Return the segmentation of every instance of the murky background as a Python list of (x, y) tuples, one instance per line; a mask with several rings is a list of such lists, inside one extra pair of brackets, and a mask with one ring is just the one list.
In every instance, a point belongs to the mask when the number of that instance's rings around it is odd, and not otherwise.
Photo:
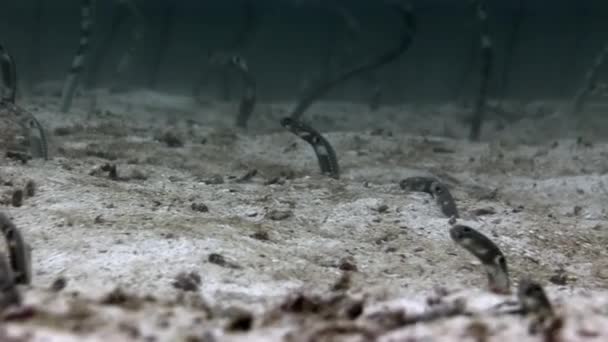
[[(262, 100), (294, 99), (304, 84), (325, 71), (336, 72), (343, 66), (365, 60), (396, 43), (401, 25), (399, 17), (377, 1), (291, 1), (266, 0), (252, 1), (253, 21), (247, 37), (236, 49), (246, 57), (259, 83), (259, 95)], [(492, 98), (505, 96), (523, 100), (570, 97), (582, 81), (586, 70), (606, 39), (608, 6), (601, 1), (489, 1), (490, 27), (496, 46), (496, 60), (492, 82)], [(473, 6), (468, 1), (438, 1), (419, 0), (412, 2), (416, 10), (418, 29), (412, 47), (397, 61), (379, 71), (375, 77), (365, 77), (337, 88), (329, 97), (356, 101), (366, 98), (376, 80), (384, 86), (385, 101), (409, 103), (474, 99), (478, 75), (478, 23)], [(190, 94), (200, 78), (209, 78), (202, 71), (211, 52), (233, 48), (247, 21), (247, 0), (211, 1), (151, 1), (136, 1), (145, 18), (145, 37), (137, 48), (136, 60), (129, 74), (133, 85)], [(73, 57), (79, 39), (80, 1), (24, 1), (4, 1), (0, 17), (1, 41), (14, 53), (21, 75), (28, 80), (63, 80)], [(109, 31), (115, 6), (114, 1), (98, 1), (91, 55), (93, 60), (100, 55), (100, 44)], [(109, 82), (119, 55), (128, 44), (133, 20), (127, 17), (120, 29), (119, 37), (102, 63), (101, 82)], [(343, 6), (355, 17), (361, 30), (357, 36), (352, 35), (344, 18), (334, 9)], [(167, 45), (163, 47), (162, 30), (167, 30)], [(155, 71), (155, 60), (160, 60), (159, 69)]]

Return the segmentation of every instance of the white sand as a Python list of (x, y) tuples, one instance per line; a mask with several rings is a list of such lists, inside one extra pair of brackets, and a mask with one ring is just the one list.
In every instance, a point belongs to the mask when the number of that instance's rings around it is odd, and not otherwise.
[[(554, 123), (562, 117), (533, 115), (496, 132), (497, 119), (487, 123), (484, 130), (487, 143), (467, 143), (466, 112), (454, 105), (385, 107), (373, 114), (364, 106), (340, 103), (318, 103), (305, 115), (335, 145), (343, 175), (339, 181), (320, 176), (312, 148), (280, 127), (277, 121), (289, 111), (291, 104), (260, 104), (248, 132), (232, 129), (237, 104), (208, 103), (200, 106), (187, 97), (143, 91), (112, 95), (99, 91), (95, 100), (88, 96), (75, 101), (75, 108), (68, 116), (56, 113), (58, 99), (44, 95), (22, 100), (52, 132), (58, 127), (74, 127), (70, 135), (51, 135), (52, 161), (33, 161), (25, 165), (4, 159), (0, 171), (4, 195), (31, 178), (38, 186), (38, 192), (20, 208), (4, 207), (33, 248), (33, 287), (23, 290), (27, 305), (48, 313), (6, 323), (0, 332), (34, 341), (182, 340), (273, 341), (288, 335), (294, 340), (304, 340), (321, 326), (346, 323), (314, 315), (266, 321), (268, 314), (289, 296), (300, 291), (325, 294), (342, 274), (338, 267), (344, 257), (357, 264), (348, 293), (356, 298), (366, 297), (365, 311), (353, 324), (366, 325), (372, 312), (401, 309), (410, 314), (428, 309), (427, 298), (441, 288), (448, 292), (445, 303), (463, 297), (469, 310), (479, 314), (410, 325), (384, 332), (379, 340), (473, 341), (471, 324), (487, 326), (489, 341), (541, 341), (543, 334), (528, 334), (529, 319), (515, 315), (489, 315), (484, 312), (514, 297), (493, 295), (486, 291), (486, 280), (478, 262), (449, 239), (449, 224), (428, 194), (403, 192), (397, 183), (408, 176), (435, 175), (450, 185), (465, 223), (489, 235), (505, 253), (513, 281), (530, 274), (543, 284), (565, 325), (560, 332), (563, 341), (608, 341), (608, 226), (606, 219), (608, 144), (599, 141), (588, 147), (576, 143), (578, 134), (590, 141), (608, 130), (608, 125), (590, 121), (577, 132), (567, 125)], [(100, 305), (99, 299), (117, 287), (136, 297), (153, 296), (158, 300), (130, 308), (120, 305)], [(233, 307), (254, 312), (254, 329), (245, 333), (225, 332)], [(197, 272), (202, 280), (198, 292), (184, 294), (171, 285), (179, 272)], [(108, 162), (116, 164), (121, 178), (141, 174), (147, 179), (109, 180), (106, 173), (90, 172)], [(155, 139), (170, 130), (186, 142), (183, 148), (170, 148)], [(207, 261), (210, 253), (219, 253), (236, 267), (222, 267)], [(47, 290), (57, 277), (67, 278), (67, 288), (57, 294)], [(569, 281), (564, 285), (555, 285), (548, 280), (561, 268)], [(293, 213), (285, 220), (272, 220), (266, 215), (274, 209)], [(496, 214), (476, 218), (470, 210), (492, 206)], [(259, 173), (249, 181), (237, 183), (237, 179), (255, 168)], [(265, 185), (266, 181), (283, 174), (292, 175), (279, 184)], [(191, 203), (205, 203), (209, 212), (192, 211)], [(215, 174), (222, 176), (224, 184), (206, 184)], [(434, 146), (451, 149), (455, 153), (433, 153)], [(268, 233), (268, 242), (251, 236), (260, 232)], [(480, 199), (495, 189), (499, 189), (495, 199)], [(386, 212), (377, 211), (381, 205), (389, 206)], [(369, 134), (376, 129), (385, 129), (381, 134)], [(348, 340), (362, 340), (353, 335)]]

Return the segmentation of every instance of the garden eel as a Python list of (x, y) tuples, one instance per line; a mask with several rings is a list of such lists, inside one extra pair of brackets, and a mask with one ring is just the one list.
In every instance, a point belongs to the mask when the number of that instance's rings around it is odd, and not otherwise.
[(486, 271), (488, 278), (489, 286), (490, 290), (496, 293), (506, 294), (510, 294), (510, 282), (506, 260), (503, 254), (497, 246), (486, 236), (470, 227), (462, 225), (454, 225), (449, 232), (451, 237), (454, 242), (471, 253), (480, 260)]
[(341, 83), (353, 78), (359, 75), (370, 72), (397, 59), (411, 44), (415, 30), (415, 21), (412, 6), (402, 6), (398, 4), (391, 4), (390, 7), (393, 8), (401, 14), (404, 26), (400, 41), (398, 46), (371, 60), (323, 82), (306, 93), (293, 110), (289, 118), (285, 118), (281, 120), (281, 125), (311, 144), (317, 156), (322, 174), (328, 174), (331, 178), (339, 179), (339, 168), (335, 151), (328, 141), (317, 131), (310, 126), (305, 124), (299, 120), (303, 114), (317, 99), (321, 97), (334, 87)]
[(415, 30), (415, 18), (411, 6), (402, 6), (398, 4), (390, 4), (389, 6), (400, 13), (404, 24), (404, 28), (398, 46), (375, 58), (367, 62), (353, 68), (324, 82), (308, 91), (298, 103), (292, 112), (290, 116), (293, 120), (298, 120), (303, 114), (314, 102), (325, 94), (334, 87), (341, 83), (361, 74), (370, 72), (397, 59), (403, 53), (404, 53), (411, 44)]
[(17, 284), (29, 285), (31, 281), (31, 258), (29, 246), (25, 242), (20, 232), (7, 216), (4, 213), (0, 212), (0, 230), (5, 238), (8, 249), (10, 268), (14, 276), (14, 282)]
[(126, 49), (122, 54), (115, 69), (115, 79), (119, 81), (121, 77), (130, 65), (132, 60), (143, 37), (145, 29), (145, 21), (143, 15), (133, 0), (115, 0), (114, 5), (109, 32), (105, 37), (90, 64), (90, 70), (88, 80), (88, 87), (95, 87), (98, 82), (98, 74), (111, 48), (116, 41), (120, 33), (121, 28), (128, 16), (133, 17), (133, 27), (131, 31), (128, 44)]
[(249, 119), (254, 110), (256, 102), (256, 83), (250, 71), (246, 60), (242, 56), (235, 55), (230, 59), (229, 64), (237, 70), (241, 77), (244, 83), (244, 88), (242, 98), (239, 107), (239, 113), (236, 119), (236, 127), (246, 128)]
[(44, 129), (40, 123), (33, 114), (20, 107), (15, 104), (17, 88), (17, 75), (14, 60), (8, 51), (0, 44), (0, 68), (2, 72), (2, 80), (5, 89), (0, 100), (0, 117), (6, 117), (20, 126), (25, 137), (29, 138), (29, 146), (31, 151), (32, 157), (39, 158), (48, 159), (48, 148), (46, 136)]
[(60, 109), (62, 113), (67, 113), (70, 109), (75, 91), (81, 74), (84, 67), (89, 47), (89, 43), (90, 37), (94, 23), (94, 18), (93, 11), (95, 4), (95, 0), (82, 0), (81, 5), (80, 39), (78, 48), (75, 54), (62, 91), (61, 105)]
[(300, 121), (287, 116), (280, 121), (281, 125), (310, 144), (313, 148), (318, 160), (319, 165), (322, 173), (338, 180), (340, 175), (339, 167), (335, 151), (331, 145), (320, 133), (310, 126)]
[(436, 202), (439, 206), (443, 214), (450, 218), (458, 218), (459, 214), (454, 200), (446, 185), (445, 185), (435, 178), (431, 177), (411, 177), (401, 181), (400, 186), (403, 190), (428, 193), (435, 198)]
[(116, 71), (117, 75), (120, 77), (131, 64), (137, 48), (144, 36), (145, 32), (145, 19), (142, 13), (133, 0), (117, 0), (128, 9), (135, 21), (131, 34), (131, 40), (128, 48), (121, 57), (117, 66)]
[(477, 16), (479, 21), (480, 27), (481, 58), (481, 70), (479, 91), (472, 116), (471, 127), (469, 138), (473, 141), (478, 141), (480, 138), (482, 122), (484, 118), (490, 78), (493, 66), (493, 43), (489, 32), (488, 15), (485, 0), (477, 0), (476, 5)]
[(604, 64), (607, 56), (608, 56), (608, 43), (606, 43), (596, 56), (591, 66), (586, 73), (584, 82), (577, 92), (572, 102), (571, 116), (578, 116), (583, 109), (586, 101), (590, 94), (595, 90), (598, 85), (599, 72)]

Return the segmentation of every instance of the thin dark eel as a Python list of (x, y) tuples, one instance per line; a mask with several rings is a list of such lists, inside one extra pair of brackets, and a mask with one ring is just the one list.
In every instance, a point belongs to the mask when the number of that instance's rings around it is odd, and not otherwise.
[(458, 210), (452, 195), (446, 185), (435, 178), (431, 177), (411, 177), (401, 181), (400, 186), (403, 190), (427, 193), (434, 197), (442, 212), (446, 216), (450, 218), (458, 218), (459, 216)]
[(94, 23), (94, 17), (93, 13), (95, 5), (95, 0), (82, 0), (81, 5), (81, 12), (80, 35), (79, 45), (73, 59), (72, 64), (67, 76), (62, 93), (61, 105), (60, 109), (62, 113), (67, 113), (70, 109), (75, 91), (81, 74), (85, 64), (87, 55), (89, 48), (89, 43), (90, 37)]
[[(18, 124), (21, 128), (24, 134), (29, 140), (30, 147), (33, 157), (48, 159), (48, 145), (45, 131), (43, 127), (33, 114), (20, 107), (15, 104), (17, 89), (17, 76), (16, 67), (13, 59), (9, 52), (5, 49), (3, 45), (0, 45), (0, 68), (2, 71), (2, 80), (5, 89), (0, 100), (0, 117), (4, 116)], [(38, 133), (37, 137), (34, 133), (34, 128)]]
[(136, 53), (137, 49), (145, 34), (145, 19), (142, 13), (133, 0), (119, 0), (123, 6), (127, 8), (134, 20), (134, 24), (132, 29), (130, 38), (131, 40), (127, 49), (122, 55), (116, 68), (117, 79), (128, 69)]
[(121, 0), (115, 0), (113, 5), (110, 26), (110, 28), (90, 62), (90, 69), (87, 82), (86, 81), (88, 88), (93, 88), (97, 85), (99, 72), (106, 59), (117, 39), (119, 37), (120, 29), (127, 17), (127, 13)]
[(318, 160), (319, 165), (322, 173), (338, 180), (340, 175), (339, 167), (335, 151), (329, 142), (316, 130), (310, 126), (300, 121), (287, 116), (280, 121), (281, 125), (310, 144), (313, 148)]
[(17, 82), (16, 67), (14, 61), (12, 57), (4, 47), (0, 44), (0, 67), (2, 71), (2, 78), (3, 84), (5, 88), (2, 94), (1, 102), (5, 103), (15, 103), (16, 98), (17, 86)]
[(524, 313), (547, 315), (553, 314), (553, 308), (541, 285), (527, 278), (521, 280), (518, 287), (517, 296)]
[(171, 34), (174, 27), (178, 1), (168, 1), (165, 9), (164, 10), (163, 22), (161, 26), (161, 30), (159, 38), (159, 44), (153, 59), (152, 68), (149, 74), (148, 85), (151, 88), (155, 88), (157, 84), (161, 65), (169, 46)]
[[(242, 52), (252, 40), (256, 33), (259, 23), (259, 15), (256, 11), (254, 0), (243, 0), (242, 6), (243, 19), (233, 39), (231, 39), (221, 52), (215, 52), (211, 54), (210, 63), (214, 66), (219, 65), (223, 67), (219, 70), (219, 75), (221, 87), (221, 98), (227, 102), (230, 98), (230, 76), (224, 63), (214, 63), (218, 59), (222, 60), (222, 57), (216, 58), (217, 56), (226, 55), (234, 55)], [(201, 91), (210, 72), (207, 68), (202, 68), (193, 89), (194, 98), (198, 98)]]
[(0, 312), (1, 312), (11, 306), (20, 305), (22, 301), (21, 296), (16, 286), (14, 274), (9, 265), (4, 254), (0, 253)]
[(34, 7), (31, 25), (30, 38), (30, 42), (28, 50), (28, 70), (27, 85), (28, 89), (32, 89), (36, 80), (40, 77), (41, 65), (41, 37), (43, 33), (42, 20), (43, 16), (44, 2), (43, 0), (35, 0), (33, 7)]
[(586, 73), (584, 82), (577, 92), (572, 102), (571, 115), (578, 116), (583, 109), (586, 101), (590, 94), (594, 91), (598, 84), (599, 72), (604, 64), (607, 56), (608, 56), (608, 43), (606, 43), (596, 56), (591, 66)]
[(450, 236), (454, 242), (471, 253), (480, 260), (486, 271), (488, 277), (489, 287), (491, 291), (498, 293), (506, 294), (510, 293), (510, 282), (506, 260), (503, 254), (497, 246), (486, 236), (470, 227), (462, 225), (455, 225), (450, 230)]
[(239, 107), (239, 113), (236, 119), (236, 127), (246, 128), (249, 119), (254, 110), (257, 98), (256, 83), (249, 69), (247, 62), (243, 57), (237, 55), (230, 58), (230, 64), (237, 70), (244, 82), (244, 87), (242, 98)]
[(16, 284), (20, 284), (29, 285), (31, 281), (31, 259), (29, 247), (25, 242), (20, 232), (7, 216), (4, 213), (0, 212), (0, 230), (5, 238), (9, 256), (9, 264), (14, 276), (14, 280)]
[(475, 105), (471, 123), (471, 128), (469, 136), (470, 140), (474, 141), (478, 141), (480, 138), (482, 122), (484, 118), (488, 93), (488, 89), (493, 66), (493, 43), (489, 32), (488, 15), (485, 0), (477, 0), (476, 6), (477, 14), (480, 26), (481, 60), (481, 77), (478, 96)]
[(516, 49), (518, 45), (521, 35), (521, 29), (524, 19), (526, 11), (525, 6), (525, 0), (518, 0), (516, 12), (515, 12), (512, 20), (512, 24), (505, 49), (505, 59), (503, 65), (501, 85), (501, 100), (508, 96), (510, 81), (511, 71)]
[(351, 69), (323, 83), (307, 92), (295, 107), (290, 116), (293, 119), (298, 120), (309, 107), (317, 100), (324, 95), (330, 90), (337, 85), (363, 73), (372, 71), (393, 61), (406, 51), (411, 44), (415, 30), (415, 18), (411, 6), (404, 7), (397, 4), (388, 5), (393, 8), (401, 14), (404, 24), (404, 28), (398, 46), (379, 56), (372, 60)]

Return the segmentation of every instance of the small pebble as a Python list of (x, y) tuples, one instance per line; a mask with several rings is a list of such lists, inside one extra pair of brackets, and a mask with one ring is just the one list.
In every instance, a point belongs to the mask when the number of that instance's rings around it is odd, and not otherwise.
[(191, 204), (191, 208), (193, 211), (200, 212), (208, 212), (209, 210), (207, 206), (205, 204), (201, 203), (196, 203), (196, 202)]
[(195, 272), (182, 272), (177, 275), (172, 283), (173, 287), (187, 292), (189, 291), (193, 292), (198, 290), (200, 286), (201, 282), (201, 278), (199, 274)]
[(18, 189), (14, 191), (12, 195), (11, 202), (12, 206), (17, 207), (21, 207), (23, 204), (24, 194), (23, 190), (19, 189)]
[(284, 220), (289, 218), (293, 215), (292, 211), (286, 210), (272, 210), (268, 212), (267, 211), (266, 218), (276, 221), (279, 221)]

